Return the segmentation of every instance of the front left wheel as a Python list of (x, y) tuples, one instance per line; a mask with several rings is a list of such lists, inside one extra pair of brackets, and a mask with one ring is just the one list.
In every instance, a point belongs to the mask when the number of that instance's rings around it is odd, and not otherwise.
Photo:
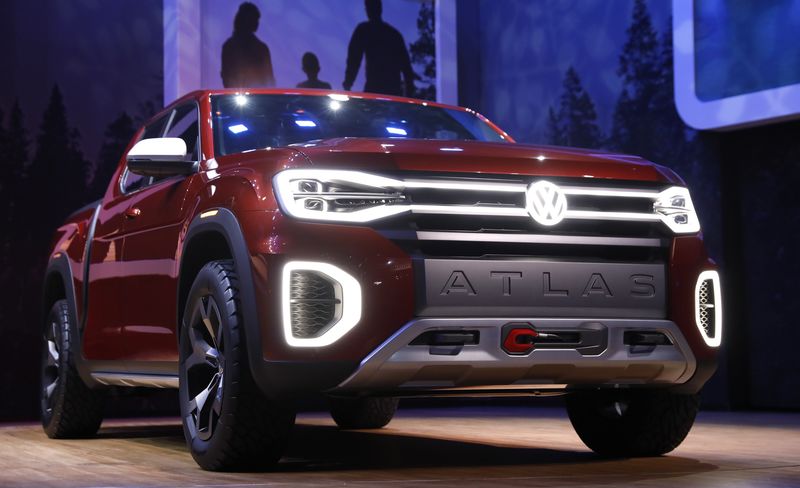
[(231, 260), (208, 262), (197, 275), (188, 296), (180, 336), (179, 397), (184, 434), (194, 459), (202, 468), (215, 471), (264, 469), (276, 464), (284, 452), (295, 417), (293, 411), (266, 398), (256, 386), (250, 373), (239, 302), (239, 282)]
[(41, 396), (40, 403), (43, 428), (49, 438), (74, 438), (93, 436), (99, 428), (103, 418), (104, 396), (102, 392), (90, 389), (80, 377), (76, 365), (78, 335), (75, 320), (70, 312), (67, 300), (61, 299), (53, 304), (47, 317), (44, 333), (44, 344), (41, 363)]

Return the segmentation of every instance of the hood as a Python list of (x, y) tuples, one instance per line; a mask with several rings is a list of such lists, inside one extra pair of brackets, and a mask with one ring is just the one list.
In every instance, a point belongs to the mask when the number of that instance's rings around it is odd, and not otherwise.
[(561, 177), (576, 177), (682, 183), (679, 177), (671, 170), (638, 157), (590, 150), (508, 143), (495, 143), (468, 141), (344, 138), (338, 138), (291, 146), (306, 156), (313, 167), (383, 172), (406, 171), (418, 171)]

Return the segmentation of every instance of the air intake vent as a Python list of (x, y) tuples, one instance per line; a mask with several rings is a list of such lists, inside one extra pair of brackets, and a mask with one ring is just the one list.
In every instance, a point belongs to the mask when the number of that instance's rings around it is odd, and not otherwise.
[(332, 344), (349, 332), (361, 319), (361, 288), (359, 282), (345, 271), (329, 263), (302, 261), (291, 261), (284, 265), (282, 276), (281, 297), (282, 317), (284, 337), (288, 345), (296, 347), (324, 347)]
[(722, 314), (720, 285), (719, 276), (716, 271), (704, 271), (699, 276), (696, 287), (695, 305), (696, 317), (696, 323), (702, 334), (705, 341), (709, 346), (716, 347), (720, 345), (721, 341), (722, 326), (721, 321)]
[(322, 274), (309, 270), (291, 271), (290, 282), (290, 316), (292, 335), (298, 338), (313, 338), (318, 337), (328, 330), (338, 319), (341, 314), (341, 291), (337, 285)]

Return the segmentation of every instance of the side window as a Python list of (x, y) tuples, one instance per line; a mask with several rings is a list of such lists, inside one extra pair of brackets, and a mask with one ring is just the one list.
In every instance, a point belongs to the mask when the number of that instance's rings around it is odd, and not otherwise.
[(123, 176), (122, 189), (123, 193), (129, 193), (141, 189), (149, 184), (150, 177), (148, 177), (133, 173), (127, 170), (127, 167)]
[(167, 113), (167, 115), (161, 117), (146, 127), (142, 135), (141, 140), (155, 138), (160, 137), (163, 133), (164, 128), (169, 118)]
[[(151, 177), (143, 176), (131, 172), (126, 169), (122, 178), (121, 189), (123, 193), (128, 193), (136, 191), (150, 184), (151, 184)], [(166, 124), (169, 119), (170, 112), (146, 126), (140, 140), (161, 137), (163, 133)]]
[(164, 137), (174, 137), (183, 139), (187, 147), (187, 159), (194, 161), (198, 161), (198, 137), (199, 129), (197, 108), (195, 104), (191, 103), (177, 108), (167, 131)]

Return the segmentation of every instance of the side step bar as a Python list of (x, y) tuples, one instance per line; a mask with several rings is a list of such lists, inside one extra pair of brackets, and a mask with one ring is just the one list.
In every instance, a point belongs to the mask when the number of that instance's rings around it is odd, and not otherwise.
[(178, 388), (178, 376), (172, 375), (138, 374), (127, 372), (94, 372), (90, 374), (94, 380), (101, 384), (109, 386), (145, 387), (152, 388)]

